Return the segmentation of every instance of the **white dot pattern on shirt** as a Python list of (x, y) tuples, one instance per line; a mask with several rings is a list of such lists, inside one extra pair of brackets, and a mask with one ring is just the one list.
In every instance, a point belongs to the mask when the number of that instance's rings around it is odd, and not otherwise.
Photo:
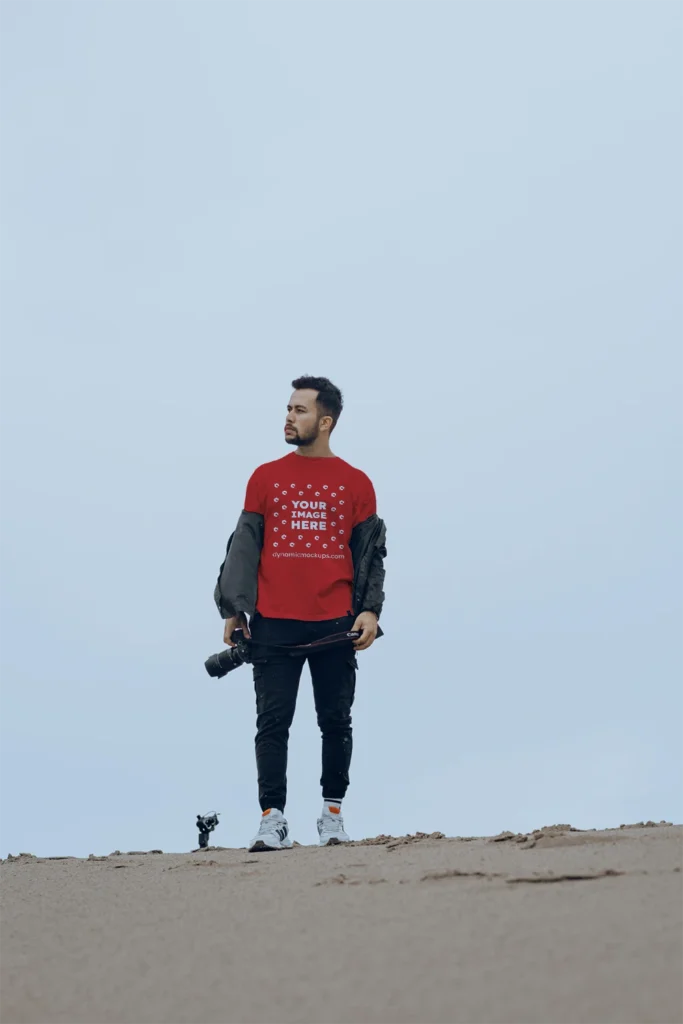
[[(344, 514), (337, 514), (337, 506), (329, 506), (331, 514), (336, 514), (336, 519), (330, 522), (331, 529), (336, 529), (338, 520), (344, 520)], [(280, 496), (274, 496), (274, 502), (279, 504), (282, 512), (287, 513), (288, 505), (281, 502)], [(278, 525), (273, 525), (273, 533), (279, 535), (279, 539), (283, 541), (287, 539), (287, 534), (281, 533)], [(330, 498), (337, 498), (337, 495), (345, 490), (345, 485), (338, 485), (336, 490), (330, 492)], [(305, 546), (307, 550), (312, 547), (311, 542), (306, 540), (304, 534), (298, 534), (296, 538), (300, 541), (306, 541)], [(323, 535), (317, 533), (311, 538), (315, 542), (320, 542)], [(327, 484), (322, 484), (322, 492), (329, 491), (331, 487)], [(312, 491), (314, 486), (312, 483), (305, 484), (306, 490)], [(341, 537), (346, 532), (342, 529), (337, 529), (336, 533)], [(305, 495), (305, 490), (299, 490), (297, 495), (301, 498)], [(296, 494), (296, 484), (292, 483), (289, 488)], [(321, 491), (317, 489), (314, 493), (316, 498), (321, 497)], [(337, 535), (330, 537), (330, 543), (336, 543)], [(274, 511), (272, 515), (275, 520), (279, 519), (279, 513)], [(282, 496), (287, 497), (288, 490), (284, 488), (281, 492)], [(343, 506), (346, 502), (340, 497), (337, 504)], [(330, 545), (326, 542), (321, 545), (324, 550), (328, 549)], [(337, 548), (342, 551), (346, 548), (341, 542)], [(290, 540), (289, 547), (296, 548), (295, 542)], [(274, 486), (276, 490), (280, 488), (280, 484), (276, 482)], [(273, 541), (273, 547), (278, 547), (278, 541)], [(281, 517), (285, 519), (286, 515)]]

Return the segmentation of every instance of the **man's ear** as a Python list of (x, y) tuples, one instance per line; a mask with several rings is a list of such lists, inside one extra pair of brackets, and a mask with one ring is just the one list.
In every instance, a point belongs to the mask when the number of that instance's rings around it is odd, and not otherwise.
[(330, 433), (332, 429), (333, 423), (332, 417), (328, 416), (323, 416), (320, 420), (320, 429), (326, 432)]

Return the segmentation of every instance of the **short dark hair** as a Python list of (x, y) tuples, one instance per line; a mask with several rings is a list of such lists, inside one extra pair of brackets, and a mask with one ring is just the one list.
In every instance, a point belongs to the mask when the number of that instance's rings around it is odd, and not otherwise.
[(326, 377), (302, 376), (292, 381), (292, 387), (296, 390), (314, 390), (318, 392), (316, 402), (320, 416), (325, 415), (331, 416), (333, 421), (331, 431), (335, 427), (343, 408), (343, 396), (341, 390), (337, 387)]

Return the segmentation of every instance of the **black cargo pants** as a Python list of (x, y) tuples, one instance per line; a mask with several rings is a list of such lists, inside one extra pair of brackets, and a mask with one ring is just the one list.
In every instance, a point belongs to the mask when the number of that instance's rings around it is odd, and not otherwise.
[(292, 645), (312, 642), (334, 633), (351, 630), (355, 620), (353, 615), (325, 621), (310, 621), (264, 618), (256, 613), (250, 625), (254, 648), (253, 668), (257, 710), (257, 732), (255, 741), (260, 803), (262, 810), (272, 808), (284, 811), (287, 794), (286, 776), (289, 732), (295, 710), (300, 679), (305, 660), (309, 661), (318, 723), (322, 734), (322, 778), (323, 799), (342, 800), (348, 787), (352, 747), (351, 709), (354, 700), (357, 662), (353, 646), (336, 648), (302, 657), (292, 657), (282, 651), (269, 651), (265, 645)]

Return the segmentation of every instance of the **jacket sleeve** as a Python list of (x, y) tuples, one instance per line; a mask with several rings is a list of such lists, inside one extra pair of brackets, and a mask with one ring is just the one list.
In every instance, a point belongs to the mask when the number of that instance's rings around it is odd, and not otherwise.
[(225, 619), (242, 612), (249, 616), (254, 614), (257, 598), (258, 570), (263, 542), (264, 523), (263, 516), (257, 513), (242, 511), (235, 530), (228, 543), (224, 561), (220, 568), (218, 579), (214, 592), (214, 598), (221, 617)]
[(350, 545), (354, 566), (354, 608), (355, 614), (368, 610), (374, 612), (379, 618), (384, 602), (384, 583), (385, 577), (384, 560), (387, 554), (386, 545), (386, 525), (375, 513), (355, 527), (352, 532)]
[(372, 611), (380, 618), (385, 598), (384, 589), (385, 574), (384, 559), (387, 554), (386, 546), (382, 544), (375, 548), (372, 554), (368, 575), (362, 611)]

